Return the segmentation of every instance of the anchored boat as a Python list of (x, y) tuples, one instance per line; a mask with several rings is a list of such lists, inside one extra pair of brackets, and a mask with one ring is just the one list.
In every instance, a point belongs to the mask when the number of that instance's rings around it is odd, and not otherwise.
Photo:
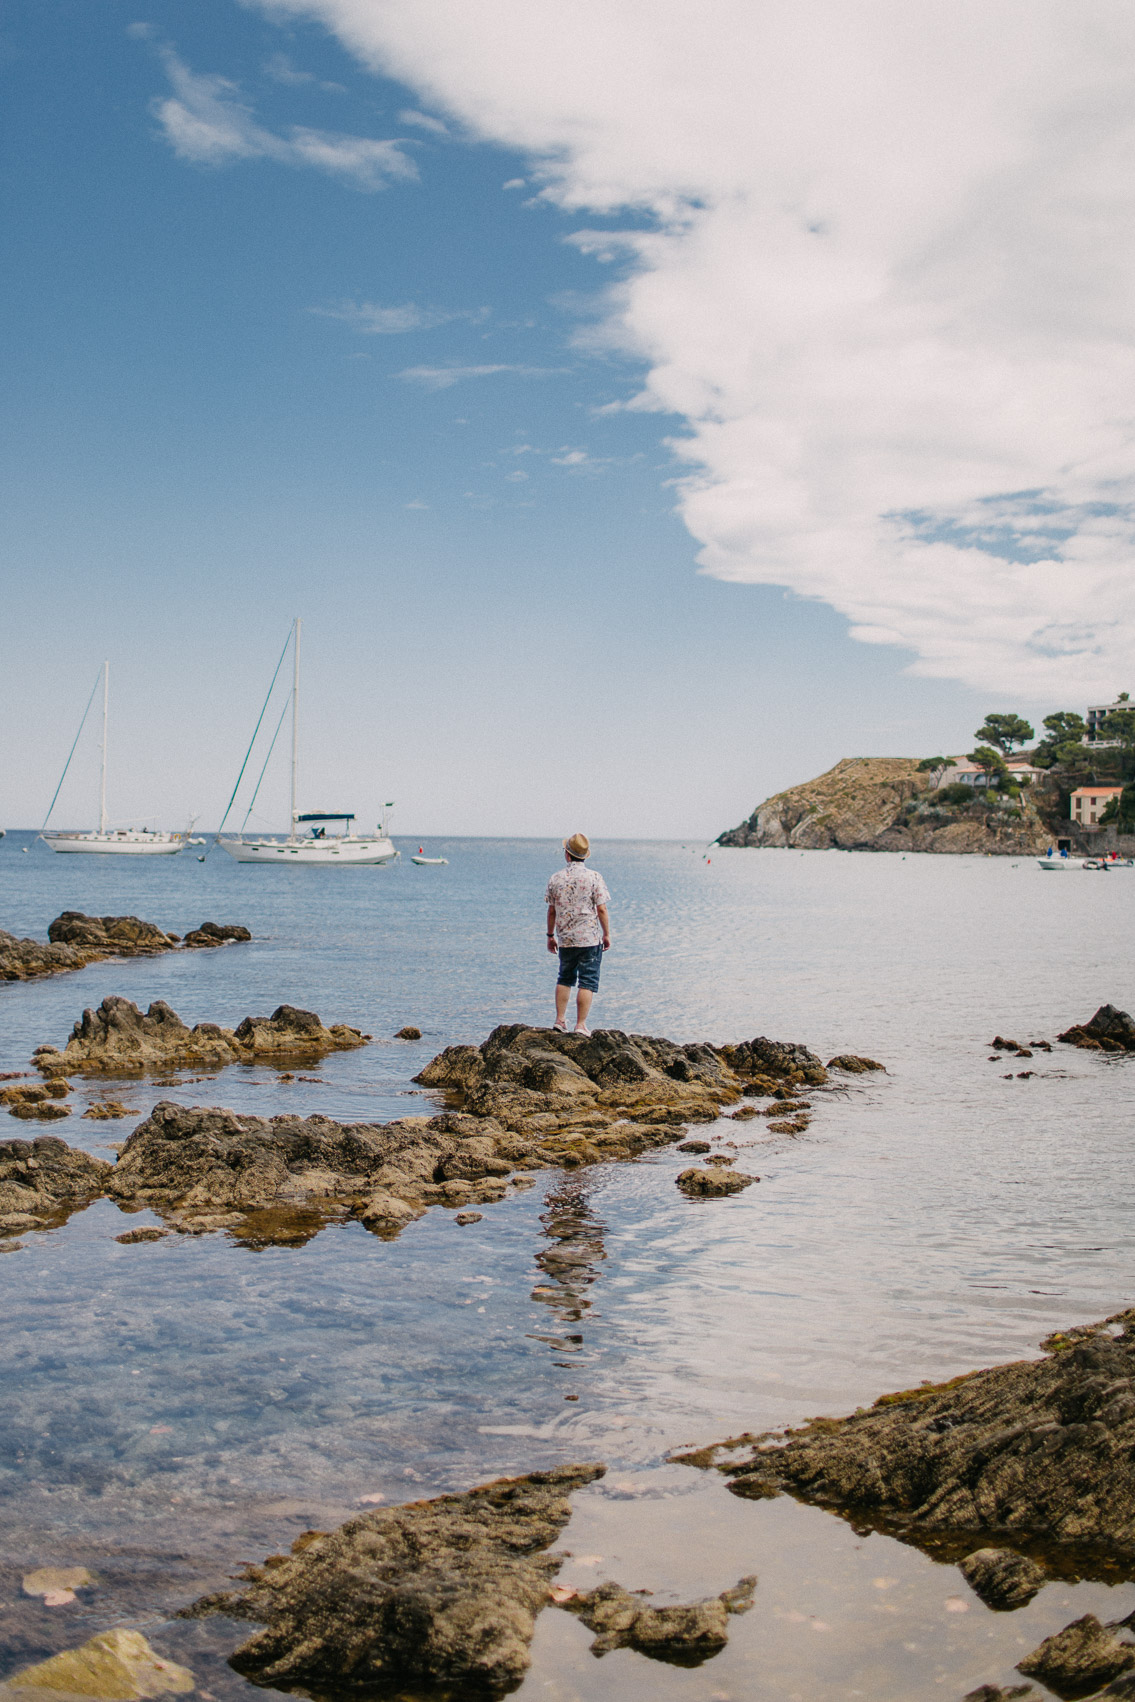
[[(400, 856), (387, 831), (389, 803), (385, 806), (382, 821), (374, 834), (356, 833), (353, 812), (300, 812), (297, 806), (298, 788), (298, 723), (301, 621), (296, 617), (288, 641), (293, 651), (293, 677), (291, 695), (291, 830), (286, 838), (240, 834), (223, 838), (219, 829), (216, 843), (237, 862), (281, 866), (314, 865), (338, 867), (387, 864)], [(287, 649), (285, 645), (226, 814), (226, 818), (235, 798)], [(245, 816), (247, 824), (287, 709), (286, 702)], [(328, 831), (336, 824), (342, 824), (339, 832)]]
[(171, 855), (180, 852), (188, 841), (191, 828), (184, 834), (132, 827), (110, 829), (107, 825), (107, 748), (109, 693), (109, 662), (104, 662), (102, 670), (103, 701), (100, 785), (100, 816), (98, 829), (84, 832), (45, 831), (98, 687), (98, 679), (85, 710), (46, 817), (40, 836), (52, 851), (60, 853), (138, 855)]

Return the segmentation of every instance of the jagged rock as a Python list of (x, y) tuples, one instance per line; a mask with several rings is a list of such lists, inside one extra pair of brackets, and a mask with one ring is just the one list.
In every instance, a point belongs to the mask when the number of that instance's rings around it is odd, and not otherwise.
[(1135, 1022), (1129, 1014), (1107, 1003), (1098, 1009), (1088, 1022), (1075, 1026), (1057, 1036), (1060, 1041), (1089, 1049), (1126, 1052), (1135, 1051)]
[(191, 1671), (158, 1655), (140, 1632), (118, 1627), (94, 1637), (77, 1648), (60, 1653), (43, 1662), (13, 1673), (5, 1685), (0, 1685), (0, 1702), (43, 1702), (45, 1693), (69, 1697), (79, 1696), (100, 1699), (104, 1702), (136, 1702), (166, 1694), (183, 1694), (193, 1690), (197, 1683)]
[(840, 1054), (828, 1061), (827, 1068), (855, 1074), (884, 1070), (884, 1066), (869, 1058), (852, 1054)]
[(37, 1048), (32, 1061), (44, 1076), (109, 1073), (136, 1073), (182, 1067), (218, 1068), (233, 1062), (248, 1062), (257, 1058), (313, 1060), (332, 1051), (354, 1048), (366, 1042), (360, 1031), (340, 1024), (325, 1028), (317, 1014), (281, 1004), (270, 1017), (246, 1017), (234, 1031), (206, 1022), (190, 1029), (165, 1001), (154, 1001), (145, 1014), (131, 1000), (109, 995), (96, 1010), (86, 1009), (62, 1051), (48, 1044)]
[(107, 1162), (71, 1148), (57, 1136), (42, 1135), (31, 1141), (20, 1140), (0, 1141), (0, 1236), (62, 1223), (73, 1210), (101, 1194), (113, 1167)]
[(821, 1083), (828, 1078), (818, 1058), (803, 1046), (778, 1043), (760, 1037), (736, 1046), (678, 1045), (671, 1041), (613, 1030), (596, 1032), (588, 1037), (515, 1025), (498, 1027), (480, 1047), (448, 1047), (415, 1078), (421, 1084), (442, 1089), (451, 1103), (474, 1115), (491, 1116), (513, 1129), (530, 1130), (534, 1118), (553, 1110), (586, 1111), (608, 1118), (626, 1117), (686, 1122), (714, 1120), (722, 1107), (741, 1098), (747, 1078), (758, 1073), (772, 1080)]
[[(740, 1082), (728, 1059), (740, 1053), (744, 1070), (758, 1057), (785, 1080), (825, 1072), (808, 1050), (760, 1039), (732, 1048), (690, 1046), (614, 1032), (586, 1038), (515, 1027), (497, 1029), (482, 1047), (449, 1047), (417, 1077), (464, 1108), (380, 1125), (341, 1125), (325, 1118), (235, 1116), (231, 1111), (158, 1104), (125, 1144), (107, 1191), (124, 1206), (152, 1206), (173, 1228), (198, 1234), (222, 1228), (258, 1241), (308, 1239), (330, 1215), (352, 1215), (380, 1237), (390, 1238), (433, 1205), (463, 1211), (501, 1198), (526, 1181), (516, 1171), (624, 1160), (679, 1140), (688, 1122), (715, 1118), (720, 1104), (740, 1095)], [(687, 1173), (698, 1178), (695, 1193), (733, 1194), (758, 1179), (710, 1169)], [(172, 1027), (179, 1049), (205, 1031), (188, 1031), (167, 1007), (150, 1007), (158, 1025)], [(122, 1000), (110, 1016), (116, 1021), (124, 1004), (127, 1033), (150, 1021)], [(236, 1029), (232, 1040), (252, 1045), (266, 1026), (247, 1023)], [(58, 1053), (39, 1066), (57, 1070), (66, 1056)]]
[(106, 1100), (93, 1103), (82, 1113), (82, 1118), (86, 1120), (113, 1120), (122, 1118), (132, 1114), (130, 1107), (121, 1102), (113, 1100)]
[(571, 1511), (569, 1493), (603, 1475), (601, 1465), (576, 1465), (493, 1482), (464, 1493), (368, 1512), (329, 1534), (310, 1531), (296, 1540), (291, 1551), (245, 1573), (246, 1589), (205, 1597), (187, 1612), (195, 1616), (216, 1612), (259, 1621), (264, 1627), (230, 1657), (236, 1670), (267, 1685), (364, 1686), (397, 1682), (506, 1690), (518, 1683), (528, 1668), (536, 1616), (549, 1599), (549, 1584), (563, 1559), (544, 1552), (565, 1527)]
[(997, 1610), (1015, 1610), (1031, 1601), (1047, 1581), (1047, 1574), (1035, 1561), (1009, 1550), (989, 1547), (977, 1550), (960, 1562), (959, 1568), (971, 1588), (987, 1606)]
[[(884, 1528), (912, 1543), (931, 1544), (942, 1536), (1038, 1539), (1049, 1545), (1092, 1545), (1127, 1564), (1135, 1563), (1135, 1313), (1134, 1309), (1045, 1339), (1043, 1359), (1004, 1365), (880, 1398), (871, 1409), (840, 1419), (818, 1419), (793, 1432), (755, 1438), (748, 1459), (722, 1465), (736, 1494), (760, 1496), (786, 1489), (800, 1499), (835, 1508), (860, 1525)], [(708, 1464), (705, 1451), (690, 1463)]]
[(805, 1114), (768, 1123), (769, 1133), (780, 1134), (797, 1135), (804, 1132), (810, 1126), (811, 1118)]
[(415, 1026), (408, 1025), (397, 1031), (394, 1037), (398, 1039), (413, 1041), (421, 1039), (422, 1035), (421, 1030)]
[(823, 775), (767, 799), (743, 824), (718, 836), (721, 846), (753, 846), (910, 852), (1019, 854), (1044, 851), (1053, 831), (1036, 809), (1039, 797), (1058, 809), (1058, 798), (1031, 787), (1019, 799), (1018, 814), (985, 808), (980, 800), (968, 800), (960, 806), (946, 806), (930, 786), (930, 777), (913, 758), (845, 758)]
[(575, 1593), (558, 1599), (557, 1604), (578, 1617), (596, 1636), (589, 1649), (596, 1657), (621, 1647), (631, 1647), (655, 1659), (676, 1659), (687, 1665), (718, 1653), (728, 1640), (728, 1616), (749, 1610), (757, 1580), (753, 1575), (717, 1597), (691, 1604), (654, 1607), (644, 1600), (642, 1593), (631, 1593), (615, 1582), (608, 1582), (587, 1593)]
[(127, 1245), (142, 1244), (156, 1241), (167, 1237), (170, 1231), (154, 1227), (142, 1227), (119, 1234), (115, 1238), (116, 1242)]
[(188, 949), (212, 948), (233, 942), (249, 942), (252, 937), (251, 933), (246, 927), (230, 924), (220, 925), (207, 921), (186, 933), (182, 943)]
[(678, 1143), (675, 1150), (685, 1153), (696, 1154), (704, 1154), (710, 1152), (710, 1143), (699, 1139), (692, 1139)]
[(675, 1180), (677, 1186), (690, 1197), (719, 1197), (738, 1193), (760, 1179), (753, 1176), (716, 1167), (707, 1169), (690, 1168), (679, 1173)]
[(462, 1226), (467, 1226), (483, 1220), (483, 1214), (475, 1211), (465, 1211), (457, 1213), (454, 1220), (457, 1225)]
[(1119, 1640), (1111, 1626), (1105, 1627), (1093, 1614), (1087, 1614), (1046, 1639), (1029, 1655), (1017, 1663), (1020, 1671), (1028, 1677), (1036, 1678), (1059, 1694), (1084, 1696), (1135, 1667), (1135, 1644)]
[(71, 1115), (71, 1107), (52, 1101), (32, 1101), (15, 1103), (9, 1107), (9, 1114), (22, 1120), (60, 1120)]
[(79, 912), (65, 911), (48, 926), (48, 939), (54, 944), (67, 944), (83, 950), (91, 950), (106, 956), (152, 956), (170, 950), (171, 938), (164, 930), (135, 916), (88, 916)]

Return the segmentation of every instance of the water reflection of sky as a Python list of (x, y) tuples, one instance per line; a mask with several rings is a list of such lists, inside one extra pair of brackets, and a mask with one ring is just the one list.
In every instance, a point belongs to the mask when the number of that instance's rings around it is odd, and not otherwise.
[[(887, 1389), (1029, 1352), (1049, 1328), (1106, 1314), (1132, 1298), (1128, 1146), (1135, 1078), (1128, 1066), (1059, 1049), (1024, 1080), (985, 1047), (993, 1032), (1047, 1036), (1107, 998), (1130, 1008), (1134, 890), (999, 860), (716, 853), (708, 866), (693, 847), (609, 846), (595, 856), (615, 894), (616, 949), (605, 967), (601, 1022), (686, 1038), (734, 1039), (757, 1032), (882, 1056), (891, 1074), (818, 1095), (806, 1137), (771, 1137), (762, 1121), (714, 1130), (763, 1181), (729, 1202), (687, 1202), (672, 1185), (680, 1154), (545, 1176), (465, 1229), (435, 1211), (387, 1243), (350, 1224), (325, 1228), (304, 1245), (248, 1247), (222, 1235), (122, 1247), (113, 1236), (154, 1219), (100, 1203), (1, 1259), (0, 1568), (2, 1671), (125, 1616), (188, 1660), (216, 1696), (246, 1688), (218, 1659), (241, 1633), (221, 1622), (167, 1624), (160, 1616), (313, 1524), (326, 1528), (374, 1499), (401, 1500), (567, 1459), (606, 1459), (609, 1477), (583, 1496), (564, 1543), (580, 1573), (688, 1597), (761, 1573), (755, 1609), (733, 1623), (730, 1649), (698, 1672), (668, 1670), (626, 1651), (594, 1662), (576, 1620), (545, 1614), (525, 1695), (678, 1699), (952, 1695), (1001, 1674), (1046, 1632), (1110, 1596), (1102, 1585), (1050, 1586), (1020, 1615), (990, 1615), (949, 1567), (790, 1502), (739, 1504), (716, 1479), (662, 1463), (673, 1446), (852, 1407)], [(161, 868), (71, 864), (0, 841), (0, 924), (40, 935), (60, 908), (137, 912), (178, 930), (207, 918), (249, 922), (253, 946), (91, 969), (44, 984), (0, 988), (0, 1069), (21, 1069), (39, 1040), (61, 1041), (81, 1008), (110, 992), (167, 1000), (188, 1020), (234, 1021), (286, 999), (367, 1028), (377, 1043), (286, 1084), (261, 1067), (120, 1094), (142, 1112), (158, 1097), (365, 1121), (429, 1109), (410, 1078), (443, 1043), (482, 1037), (495, 1020), (540, 1019), (549, 994), (540, 900), (554, 846), (452, 842), (448, 870), (347, 871), (334, 881), (177, 859)], [(18, 1573), (47, 1562), (94, 1564), (102, 1587), (70, 1611), (18, 1601)], [(95, 1151), (135, 1124), (74, 1117), (62, 1129)], [(425, 1030), (420, 1045), (388, 1038), (406, 1021)]]

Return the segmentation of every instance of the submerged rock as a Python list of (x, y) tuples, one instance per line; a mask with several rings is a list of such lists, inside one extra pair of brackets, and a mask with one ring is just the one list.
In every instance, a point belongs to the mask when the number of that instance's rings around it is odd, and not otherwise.
[(512, 1688), (527, 1672), (536, 1616), (550, 1599), (549, 1586), (563, 1559), (545, 1552), (571, 1517), (570, 1493), (602, 1475), (605, 1467), (592, 1463), (495, 1481), (470, 1491), (366, 1513), (331, 1533), (309, 1532), (298, 1538), (288, 1556), (276, 1556), (245, 1574), (246, 1588), (205, 1597), (186, 1612), (194, 1617), (214, 1612), (260, 1621), (265, 1626), (230, 1657), (235, 1669), (262, 1684), (363, 1686), (389, 1683), (462, 1684), (492, 1691)]
[(1048, 1580), (1042, 1567), (1027, 1557), (1005, 1549), (987, 1547), (975, 1551), (960, 1562), (959, 1568), (971, 1588), (986, 1605), (996, 1610), (1014, 1610), (1030, 1602)]
[[(1135, 1570), (1135, 1313), (1135, 1309), (1045, 1339), (1045, 1358), (974, 1372), (949, 1381), (881, 1397), (872, 1408), (841, 1419), (819, 1419), (786, 1434), (741, 1439), (734, 1447), (751, 1446), (747, 1460), (721, 1464), (735, 1492), (747, 1497), (787, 1491), (800, 1499), (835, 1508), (861, 1526), (885, 1529), (907, 1541), (929, 1547), (943, 1538), (1044, 1541), (1047, 1555), (1068, 1544), (1083, 1555), (1090, 1549)], [(690, 1456), (690, 1463), (710, 1464), (716, 1449)], [(1091, 1576), (1089, 1554), (1079, 1569)]]
[(1089, 1049), (1101, 1049), (1106, 1051), (1127, 1052), (1135, 1051), (1135, 1020), (1126, 1012), (1108, 1004), (1099, 1008), (1087, 1022), (1073, 1027), (1058, 1035), (1060, 1041)]
[(25, 1574), (21, 1581), (21, 1589), (24, 1596), (45, 1598), (53, 1593), (67, 1592), (74, 1596), (74, 1592), (92, 1587), (95, 1582), (94, 1576), (86, 1567), (44, 1567)]
[(692, 1167), (679, 1173), (675, 1180), (678, 1188), (691, 1197), (719, 1197), (737, 1193), (760, 1179), (753, 1176), (718, 1167), (700, 1169)]
[(70, 1147), (58, 1136), (42, 1135), (31, 1141), (21, 1140), (0, 1141), (0, 1236), (62, 1223), (71, 1212), (101, 1194), (114, 1166)]
[(136, 1702), (168, 1694), (184, 1694), (196, 1688), (193, 1672), (158, 1655), (141, 1633), (120, 1627), (100, 1634), (79, 1647), (12, 1674), (5, 1685), (0, 1685), (0, 1702), (19, 1702), (48, 1694), (97, 1698), (104, 1702)]
[(185, 934), (182, 943), (186, 948), (195, 949), (216, 947), (229, 943), (251, 941), (252, 937), (250, 930), (243, 926), (230, 924), (220, 925), (207, 921)]
[(640, 1592), (631, 1593), (615, 1582), (606, 1582), (590, 1592), (557, 1596), (557, 1604), (578, 1617), (596, 1636), (589, 1649), (596, 1657), (621, 1647), (630, 1647), (655, 1659), (674, 1660), (688, 1666), (717, 1654), (728, 1640), (728, 1615), (744, 1613), (750, 1608), (757, 1579), (751, 1575), (718, 1597), (689, 1604), (653, 1607)]
[(407, 1025), (396, 1032), (394, 1038), (411, 1041), (415, 1041), (422, 1038), (422, 1034), (420, 1029), (413, 1025)]
[(828, 1060), (827, 1068), (855, 1074), (884, 1070), (884, 1066), (873, 1059), (853, 1054), (841, 1054)]
[(233, 1062), (249, 1062), (259, 1058), (311, 1061), (333, 1051), (362, 1046), (367, 1038), (357, 1029), (341, 1025), (324, 1026), (317, 1014), (288, 1005), (279, 1006), (270, 1017), (246, 1017), (234, 1031), (205, 1022), (190, 1029), (165, 1001), (154, 1001), (145, 1014), (131, 1000), (109, 995), (96, 1010), (86, 1009), (62, 1051), (51, 1045), (39, 1046), (32, 1060), (45, 1076), (109, 1073), (133, 1073), (181, 1067), (218, 1068)]
[(1018, 1663), (1019, 1670), (1027, 1676), (1036, 1678), (1062, 1696), (1085, 1696), (1135, 1667), (1135, 1645), (1116, 1636), (1114, 1626), (1104, 1626), (1093, 1614), (1087, 1614), (1046, 1639), (1029, 1655)]

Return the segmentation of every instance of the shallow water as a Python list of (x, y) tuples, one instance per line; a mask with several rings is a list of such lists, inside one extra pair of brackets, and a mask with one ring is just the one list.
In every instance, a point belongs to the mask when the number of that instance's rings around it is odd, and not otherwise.
[[(613, 1578), (670, 1600), (716, 1592), (754, 1570), (762, 1583), (722, 1655), (691, 1672), (624, 1651), (595, 1661), (579, 1622), (553, 1610), (542, 1616), (523, 1697), (626, 1699), (961, 1697), (1081, 1611), (1112, 1617), (1135, 1604), (1132, 1586), (1052, 1584), (1024, 1611), (992, 1615), (950, 1567), (791, 1501), (739, 1503), (715, 1477), (664, 1463), (673, 1446), (853, 1408), (883, 1391), (1029, 1353), (1049, 1329), (1105, 1315), (1134, 1299), (1129, 1152), (1135, 1065), (1061, 1048), (1026, 1063), (988, 1055), (993, 1032), (1047, 1039), (1103, 1002), (1135, 1003), (1135, 872), (1045, 874), (1027, 860), (722, 851), (682, 844), (608, 844), (593, 854), (612, 891), (616, 947), (607, 957), (595, 1024), (686, 1039), (737, 1040), (757, 1033), (880, 1057), (889, 1074), (811, 1096), (817, 1115), (806, 1136), (777, 1139), (760, 1122), (718, 1127), (762, 1183), (730, 1201), (688, 1202), (672, 1185), (680, 1154), (548, 1175), (464, 1229), (436, 1210), (387, 1243), (352, 1225), (325, 1228), (304, 1246), (251, 1249), (223, 1235), (121, 1247), (114, 1234), (153, 1220), (100, 1202), (0, 1260), (0, 1674), (124, 1619), (192, 1667), (211, 1696), (248, 1691), (220, 1658), (248, 1633), (223, 1621), (169, 1622), (164, 1615), (309, 1527), (341, 1521), (375, 1495), (398, 1501), (566, 1460), (605, 1459), (609, 1476), (577, 1498), (564, 1580)], [(262, 1067), (121, 1093), (142, 1115), (157, 1098), (372, 1121), (431, 1107), (411, 1077), (445, 1043), (480, 1040), (497, 1021), (548, 1020), (552, 963), (543, 950), (543, 884), (559, 853), (550, 842), (432, 841), (449, 867), (329, 871), (247, 869), (218, 855), (143, 862), (58, 857), (12, 833), (0, 843), (0, 927), (41, 936), (60, 909), (139, 914), (179, 933), (207, 918), (250, 925), (252, 945), (91, 968), (36, 985), (0, 986), (0, 1069), (14, 1070), (108, 992), (168, 1001), (188, 1021), (234, 1022), (288, 1000), (366, 1029), (376, 1042), (286, 1085)], [(43, 1563), (91, 1564), (101, 1581), (90, 1600), (56, 1610), (19, 1600), (19, 1573)], [(103, 1154), (135, 1124), (75, 1119), (51, 1130)], [(422, 1027), (420, 1044), (390, 1039), (405, 1022)], [(79, 1088), (76, 1109), (105, 1090)]]

